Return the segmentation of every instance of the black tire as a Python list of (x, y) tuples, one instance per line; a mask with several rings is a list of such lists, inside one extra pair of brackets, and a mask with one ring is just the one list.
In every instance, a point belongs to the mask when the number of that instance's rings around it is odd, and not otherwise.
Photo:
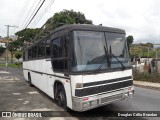
[(33, 87), (33, 85), (31, 81), (31, 77), (29, 73), (28, 75), (28, 83), (30, 87)]
[(64, 89), (63, 85), (58, 85), (57, 88), (57, 94), (55, 96), (56, 101), (58, 104), (59, 105), (65, 110), (68, 111), (69, 109), (67, 106), (66, 94)]

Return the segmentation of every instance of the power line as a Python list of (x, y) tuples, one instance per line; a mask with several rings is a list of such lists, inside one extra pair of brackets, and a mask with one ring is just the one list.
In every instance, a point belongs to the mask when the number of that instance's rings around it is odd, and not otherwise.
[[(34, 38), (29, 40), (30, 41), (29, 44), (34, 42), (35, 40), (36, 42), (38, 38), (42, 36), (41, 35), (45, 32), (49, 33), (51, 31), (48, 31), (48, 29), (53, 23), (52, 19), (51, 22), (47, 25), (45, 24), (40, 28), (41, 30)], [(40, 16), (36, 22), (36, 25), (44, 15), (46, 12), (44, 14)], [(53, 4), (55, 0), (54, 0), (51, 2), (52, 3), (46, 6), (48, 7), (50, 5), (51, 6)], [(24, 46), (25, 48), (28, 44), (27, 42)]]
[[(28, 20), (26, 20), (26, 24), (24, 21), (25, 24), (22, 25), (22, 28), (25, 28), (25, 27), (31, 18), (37, 9), (38, 7), (41, 2), (41, 0), (40, 0), (33, 11)], [(32, 8), (34, 4), (33, 4), (31, 8)], [(24, 26), (24, 27), (23, 27), (23, 26)]]
[(25, 28), (29, 27), (28, 26), (34, 18), (44, 3), (46, 1), (44, 0), (43, 1), (34, 15), (29, 22)]
[[(37, 37), (41, 37), (39, 36), (43, 34), (41, 33), (48, 32), (47, 30), (53, 23), (53, 21), (52, 21), (47, 25), (44, 24), (41, 28), (42, 30), (32, 39), (30, 39), (30, 43), (32, 43), (37, 39), (39, 38)], [(26, 44), (25, 43), (24, 48), (28, 46), (28, 44)], [(49, 30), (49, 32), (50, 32), (50, 31)]]
[[(32, 5), (28, 11), (26, 15), (25, 15), (23, 20), (24, 20), (21, 25), (21, 27), (23, 27), (26, 20), (27, 23), (27, 20), (32, 10), (32, 7), (33, 9), (36, 2), (35, 0)], [(29, 17), (29, 19), (30, 19), (30, 18)]]
[(39, 15), (36, 21), (35, 22), (34, 28), (35, 26), (36, 28), (36, 26), (44, 16), (46, 13), (46, 8), (50, 8), (52, 4), (53, 4), (55, 0), (54, 0), (49, 3), (48, 4), (45, 9), (45, 12)]
[[(23, 20), (23, 17), (26, 12), (28, 7), (27, 7), (30, 1), (28, 3), (27, 1), (29, 0), (27, 0), (23, 2), (22, 1), (22, 0), (21, 1), (21, 4), (19, 1), (19, 7), (17, 7), (17, 11), (21, 11), (18, 13), (17, 14), (17, 18), (15, 22), (15, 24), (18, 23), (19, 20)], [(20, 16), (20, 17), (19, 18), (19, 16)], [(19, 19), (20, 18), (22, 19)], [(19, 22), (19, 24), (20, 24), (20, 23)], [(22, 23), (21, 22), (21, 24), (22, 24)]]

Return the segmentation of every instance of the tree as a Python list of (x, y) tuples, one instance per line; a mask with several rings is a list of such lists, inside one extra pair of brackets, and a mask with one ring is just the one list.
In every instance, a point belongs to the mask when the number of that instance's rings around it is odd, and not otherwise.
[(14, 34), (18, 36), (17, 40), (20, 44), (22, 48), (23, 46), (25, 41), (26, 42), (30, 42), (31, 40), (31, 39), (35, 38), (35, 36), (39, 33), (41, 29), (39, 28), (34, 29), (26, 28), (27, 29), (22, 29), (24, 30), (19, 31), (16, 33)]
[(14, 55), (16, 58), (17, 60), (18, 58), (18, 62), (16, 63), (18, 66), (19, 68), (20, 62), (19, 64), (19, 60), (22, 56), (22, 52), (20, 51), (16, 51)]
[(1, 46), (0, 47), (0, 57), (5, 51), (7, 49)]
[(132, 35), (130, 35), (126, 38), (127, 42), (128, 50), (130, 50), (130, 47), (133, 42), (134, 39)]
[[(52, 30), (60, 26), (67, 24), (92, 24), (92, 21), (87, 19), (86, 19), (84, 14), (80, 12), (76, 12), (72, 10), (68, 11), (70, 10), (64, 10), (58, 13), (55, 13), (53, 17), (49, 18), (45, 24), (43, 25), (49, 27), (49, 30)], [(51, 24), (53, 25), (50, 25)]]
[(11, 56), (11, 63), (13, 63), (13, 56), (16, 51), (20, 48), (20, 43), (17, 41), (12, 41), (14, 42), (9, 42), (8, 47), (9, 52), (10, 50)]
[(21, 51), (17, 51), (17, 53), (16, 51), (14, 56), (16, 57), (16, 60), (17, 58), (19, 63), (19, 60), (22, 56), (22, 52)]
[(154, 47), (153, 43), (146, 43), (145, 45), (150, 48), (153, 48)]
[(14, 34), (18, 36), (17, 40), (20, 44), (22, 48), (23, 47), (25, 43), (25, 42), (30, 43), (32, 39), (34, 39), (35, 38), (37, 34), (39, 34), (41, 30), (44, 30), (44, 32), (38, 37), (45, 36), (47, 32), (48, 35), (48, 32), (46, 31), (51, 31), (56, 28), (63, 25), (68, 24), (92, 24), (92, 21), (86, 19), (84, 14), (80, 12), (76, 12), (72, 10), (68, 11), (70, 10), (64, 10), (60, 12), (54, 14), (53, 17), (49, 18), (45, 24), (44, 24), (42, 28), (38, 28), (34, 29), (27, 28), (17, 32), (17, 33)]

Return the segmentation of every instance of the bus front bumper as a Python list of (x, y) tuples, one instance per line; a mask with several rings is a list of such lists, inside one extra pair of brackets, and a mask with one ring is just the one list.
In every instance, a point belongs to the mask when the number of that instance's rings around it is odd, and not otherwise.
[(83, 111), (87, 111), (87, 110), (95, 108), (101, 106), (111, 103), (118, 100), (125, 99), (123, 100), (128, 100), (132, 98), (134, 94), (134, 86), (129, 86), (131, 87), (124, 88), (120, 90), (109, 92), (111, 93), (103, 93), (90, 96), (78, 97), (73, 97), (73, 107), (72, 109), (76, 111), (82, 112)]

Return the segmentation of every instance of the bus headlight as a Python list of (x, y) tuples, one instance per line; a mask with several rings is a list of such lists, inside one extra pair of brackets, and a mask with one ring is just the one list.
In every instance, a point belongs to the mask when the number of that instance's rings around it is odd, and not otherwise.
[(76, 83), (76, 88), (82, 88), (83, 87), (83, 83)]

